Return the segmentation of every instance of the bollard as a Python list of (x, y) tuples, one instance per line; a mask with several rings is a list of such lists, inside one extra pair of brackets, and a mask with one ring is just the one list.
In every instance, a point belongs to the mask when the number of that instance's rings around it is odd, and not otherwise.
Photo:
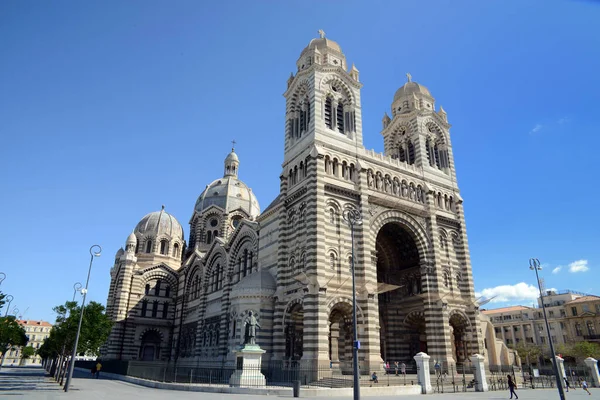
[(300, 380), (297, 380), (293, 381), (293, 397), (299, 397), (300, 387)]

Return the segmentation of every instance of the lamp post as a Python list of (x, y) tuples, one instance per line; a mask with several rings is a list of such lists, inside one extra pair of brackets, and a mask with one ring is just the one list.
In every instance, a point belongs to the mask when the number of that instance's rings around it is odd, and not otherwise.
[(549, 324), (546, 313), (543, 297), (542, 289), (540, 283), (538, 271), (542, 269), (539, 260), (535, 258), (529, 259), (530, 269), (535, 271), (537, 281), (540, 294), (540, 298), (547, 332), (548, 332), (548, 338), (551, 354), (551, 360), (558, 390), (560, 399), (565, 400), (565, 396), (555, 356), (554, 346), (550, 332)]
[(355, 271), (354, 231), (356, 225), (362, 225), (362, 218), (359, 211), (354, 208), (346, 208), (343, 213), (343, 219), (349, 224), (351, 231), (351, 251), (352, 263), (351, 267), (352, 283), (353, 322), (353, 388), (354, 400), (360, 400), (360, 389), (358, 361), (358, 351), (360, 347), (357, 334), (357, 315), (356, 294)]
[(72, 301), (74, 302), (75, 300), (75, 296), (77, 291), (81, 291), (82, 287), (82, 284), (80, 282), (76, 282), (73, 287), (74, 290), (73, 299)]
[(2, 283), (6, 278), (6, 274), (2, 272), (0, 272), (0, 286)]
[(80, 317), (73, 350), (66, 382), (64, 387), (64, 391), (68, 392), (73, 373), (74, 368), (74, 364), (77, 352), (78, 343), (82, 322), (86, 297), (89, 281), (92, 265), (94, 257), (99, 257), (101, 254), (102, 248), (98, 245), (91, 246), (89, 251), (91, 256), (85, 288), (80, 290), (83, 295), (83, 297), (81, 306)]
[(5, 299), (5, 301), (7, 304), (6, 309), (5, 316), (6, 318), (10, 309), (10, 306), (14, 298), (12, 295), (7, 295)]

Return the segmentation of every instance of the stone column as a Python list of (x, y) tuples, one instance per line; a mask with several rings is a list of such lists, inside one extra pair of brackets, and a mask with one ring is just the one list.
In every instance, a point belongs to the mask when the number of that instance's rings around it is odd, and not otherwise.
[(335, 323), (331, 325), (330, 331), (331, 349), (331, 356), (330, 360), (333, 368), (337, 367), (339, 363), (339, 340), (340, 332), (339, 323)]
[(484, 363), (485, 357), (479, 354), (474, 354), (471, 359), (474, 369), (476, 384), (475, 389), (479, 392), (488, 392), (488, 386), (485, 369)]
[(561, 382), (561, 384), (564, 384), (564, 379), (566, 376), (564, 364), (564, 359), (558, 356), (555, 356), (555, 362), (556, 362), (559, 375)]
[(430, 377), (429, 364), (430, 356), (425, 353), (421, 352), (414, 356), (414, 358), (417, 364), (418, 383), (421, 385), (422, 390), (422, 394), (426, 394), (433, 393), (433, 389), (431, 385)]
[(591, 379), (592, 381), (592, 385), (597, 388), (600, 387), (600, 380), (599, 371), (598, 367), (597, 360), (591, 357), (587, 357), (584, 361), (590, 370)]

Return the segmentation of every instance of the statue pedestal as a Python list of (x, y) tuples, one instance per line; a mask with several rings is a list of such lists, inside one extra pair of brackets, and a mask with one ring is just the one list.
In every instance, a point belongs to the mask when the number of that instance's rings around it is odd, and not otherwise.
[(236, 370), (231, 376), (229, 382), (230, 386), (235, 387), (266, 387), (266, 381), (265, 377), (261, 372), (261, 364), (262, 354), (266, 352), (255, 344), (247, 344), (234, 351), (236, 354)]

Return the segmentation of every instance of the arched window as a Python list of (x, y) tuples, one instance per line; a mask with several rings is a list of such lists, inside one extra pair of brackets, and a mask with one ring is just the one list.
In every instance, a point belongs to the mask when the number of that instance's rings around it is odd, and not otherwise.
[(437, 143), (434, 146), (434, 157), (435, 165), (437, 168), (441, 168), (440, 163), (440, 158), (439, 149)]
[(426, 149), (427, 161), (430, 166), (432, 165), (431, 154), (431, 148), (430, 139), (427, 139), (426, 142)]
[(334, 253), (332, 253), (334, 252), (330, 253), (330, 258), (329, 256), (330, 262), (330, 267), (331, 269), (335, 269), (336, 267), (336, 257)]
[(247, 275), (248, 271), (248, 250), (246, 249), (244, 249), (243, 256), (243, 275), (241, 276), (245, 277)]
[(348, 267), (350, 272), (352, 271), (353, 267), (353, 258), (351, 254), (348, 258)]
[(330, 208), (329, 213), (329, 219), (331, 224), (335, 224), (336, 220), (335, 215), (335, 210), (332, 208)]
[(207, 234), (206, 243), (209, 244), (212, 242), (212, 231), (207, 231)]
[(152, 317), (155, 318), (157, 317), (158, 307), (159, 303), (158, 300), (155, 300), (153, 303), (152, 313)]
[(148, 301), (147, 300), (143, 300), (142, 302), (141, 315), (142, 317), (146, 317)]
[(595, 330), (594, 323), (591, 321), (587, 321), (587, 325), (588, 333), (590, 336), (595, 335)]
[(169, 302), (165, 302), (163, 303), (162, 318), (165, 319), (166, 319), (168, 315)]
[(215, 240), (218, 236), (219, 235), (218, 230), (214, 230), (213, 233), (213, 240)]
[(150, 291), (150, 284), (146, 284), (145, 287), (145, 294), (148, 295)]
[(339, 132), (343, 134), (345, 132), (344, 119), (344, 115), (343, 104), (339, 103), (337, 107), (336, 118), (337, 128)]
[(295, 259), (292, 257), (290, 260), (289, 264), (290, 268), (290, 271), (293, 272), (295, 271), (296, 267), (295, 263)]
[(415, 163), (415, 150), (412, 141), (408, 141), (408, 146), (407, 144), (408, 150), (408, 164), (411, 165)]
[(327, 97), (325, 103), (324, 117), (327, 128), (332, 129), (333, 129), (332, 118), (333, 117), (332, 112), (332, 99), (329, 97)]
[(179, 243), (175, 243), (173, 247), (173, 256), (176, 258), (178, 258), (180, 255)]
[(399, 161), (404, 162), (406, 162), (406, 153), (403, 145), (400, 145), (398, 148), (398, 157)]
[(169, 254), (168, 253), (168, 243), (166, 240), (162, 240), (160, 243), (160, 254), (165, 255)]
[(166, 286), (165, 291), (165, 297), (170, 297), (170, 286)]
[(150, 240), (148, 240), (146, 244), (146, 253), (150, 253), (152, 250), (152, 241)]
[(160, 296), (161, 284), (161, 279), (157, 280), (155, 287), (155, 296)]

